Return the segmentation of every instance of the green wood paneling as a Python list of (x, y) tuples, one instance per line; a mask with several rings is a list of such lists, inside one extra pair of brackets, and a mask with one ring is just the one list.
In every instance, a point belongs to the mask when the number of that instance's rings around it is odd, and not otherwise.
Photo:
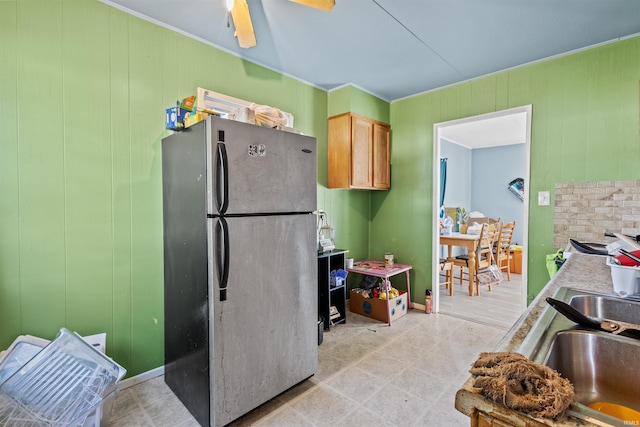
[(163, 363), (163, 338), (164, 334), (163, 311), (162, 227), (161, 150), (161, 138), (165, 131), (157, 123), (164, 123), (163, 74), (164, 47), (161, 42), (164, 30), (150, 23), (130, 20), (129, 37), (130, 143), (132, 171), (131, 180), (131, 211), (132, 217), (131, 250), (131, 272), (132, 280), (131, 299), (133, 347), (131, 365), (135, 373)]
[[(410, 98), (404, 101), (394, 104), (391, 113), (392, 131), (391, 176), (391, 191), (372, 193), (371, 215), (372, 223), (370, 235), (370, 253), (372, 257), (381, 259), (385, 252), (391, 251), (398, 262), (410, 264), (414, 267), (411, 273), (411, 282), (414, 301), (419, 301), (420, 295), (424, 296), (424, 290), (430, 286), (430, 280), (423, 266), (431, 262), (431, 244), (426, 244), (431, 238), (430, 216), (425, 216), (423, 221), (417, 221), (422, 212), (428, 212), (431, 208), (432, 181), (430, 175), (432, 158), (433, 130), (422, 118), (430, 114), (440, 115), (439, 105), (431, 101), (425, 102), (417, 98)], [(392, 280), (401, 290), (405, 287), (402, 276)], [(430, 195), (427, 197), (415, 197), (416, 194)], [(432, 99), (440, 99), (437, 94)], [(406, 145), (405, 141), (413, 141)]]
[(328, 117), (347, 112), (358, 114), (386, 123), (390, 122), (390, 112), (389, 103), (377, 97), (352, 86), (348, 85), (339, 89), (334, 90), (329, 93), (329, 102)]
[(19, 217), (19, 232), (20, 300), (11, 303), (21, 305), (21, 328), (35, 335), (51, 339), (66, 321), (66, 291), (65, 203), (64, 148), (63, 77), (62, 32), (62, 1), (17, 2), (17, 86), (18, 163), (19, 179), (18, 186), (19, 198), (17, 206)]
[[(401, 250), (411, 254), (427, 254), (415, 263), (414, 301), (421, 301), (424, 289), (431, 285), (422, 281), (431, 278), (431, 230), (424, 230), (424, 236), (408, 238), (406, 230), (424, 229), (423, 223), (431, 224), (432, 136), (434, 123), (525, 105), (532, 104), (532, 124), (529, 235), (529, 298), (533, 298), (549, 280), (545, 265), (545, 254), (553, 252), (553, 207), (537, 207), (537, 191), (549, 190), (553, 195), (555, 183), (567, 181), (620, 180), (637, 178), (636, 165), (640, 159), (638, 83), (640, 79), (640, 38), (634, 38), (570, 55), (499, 73), (395, 102), (391, 106), (391, 123), (394, 134), (392, 189), (385, 199), (374, 197), (372, 203), (371, 254), (385, 251), (391, 241), (403, 239)], [(428, 186), (411, 180), (413, 176), (429, 180)], [(421, 169), (421, 173), (408, 173), (403, 167)], [(388, 205), (397, 203), (403, 206), (398, 212)], [(411, 203), (427, 197), (428, 203)], [(427, 138), (415, 136), (425, 131)], [(394, 194), (402, 194), (397, 200)]]
[(0, 329), (5, 332), (0, 335), (0, 348), (7, 348), (11, 341), (10, 337), (19, 335), (21, 330), (20, 277), (20, 236), (19, 229), (20, 219), (18, 206), (20, 202), (19, 193), (18, 145), (17, 110), (17, 23), (16, 19), (17, 5), (12, 2), (0, 2), (0, 39), (3, 43), (0, 52), (0, 127), (2, 134), (0, 141), (0, 217), (0, 276), (0, 301), (8, 301), (12, 303), (0, 305)]
[(113, 276), (112, 213), (112, 165), (110, 141), (110, 117), (109, 105), (110, 95), (108, 18), (94, 2), (75, 2), (72, 7), (64, 5), (63, 10), (62, 59), (63, 83), (62, 109), (64, 116), (64, 164), (66, 285), (66, 327), (79, 333), (88, 335), (106, 331), (108, 338), (112, 337)]
[(328, 117), (334, 116), (342, 113), (350, 111), (351, 105), (351, 86), (345, 86), (333, 90), (328, 93), (328, 106), (327, 113)]
[(131, 365), (133, 344), (132, 335), (132, 252), (131, 248), (132, 224), (131, 180), (130, 119), (129, 88), (129, 47), (128, 38), (129, 20), (125, 14), (111, 12), (107, 14), (109, 19), (109, 36), (110, 100), (108, 113), (110, 117), (110, 136), (109, 145), (112, 160), (111, 195), (113, 266), (113, 303), (112, 336), (107, 338), (109, 342), (107, 349), (115, 360), (130, 369)]
[(385, 123), (389, 123), (390, 117), (389, 110), (390, 112), (389, 103), (381, 99), (354, 87), (351, 87), (351, 94), (350, 111)]

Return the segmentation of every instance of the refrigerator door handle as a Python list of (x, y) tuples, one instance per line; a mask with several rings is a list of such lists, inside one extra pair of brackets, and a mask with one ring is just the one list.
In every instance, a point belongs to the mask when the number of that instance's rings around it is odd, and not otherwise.
[(218, 278), (218, 282), (220, 290), (220, 301), (225, 301), (227, 298), (227, 290), (229, 270), (229, 239), (228, 226), (226, 220), (222, 217), (218, 219), (216, 227), (216, 247), (215, 251), (216, 255), (216, 267)]
[(229, 189), (228, 176), (228, 160), (225, 143), (219, 142), (217, 144), (215, 173), (216, 175), (216, 193), (215, 191), (217, 209), (220, 214), (225, 214), (228, 208), (228, 193)]

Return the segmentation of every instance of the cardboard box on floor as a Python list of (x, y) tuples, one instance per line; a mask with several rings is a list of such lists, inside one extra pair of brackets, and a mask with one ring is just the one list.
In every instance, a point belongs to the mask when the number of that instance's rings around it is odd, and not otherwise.
[[(350, 295), (350, 311), (355, 313), (387, 323), (389, 322), (386, 301), (378, 298), (365, 298), (359, 293), (351, 290)], [(407, 314), (407, 295), (405, 291), (402, 294), (395, 298), (391, 298), (389, 301), (391, 313), (391, 321), (395, 320)]]

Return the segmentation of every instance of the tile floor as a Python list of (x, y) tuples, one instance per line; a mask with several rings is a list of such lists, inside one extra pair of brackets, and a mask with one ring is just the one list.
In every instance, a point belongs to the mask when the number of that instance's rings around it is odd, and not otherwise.
[[(491, 351), (506, 332), (505, 328), (482, 324), (442, 314), (428, 315), (413, 309), (407, 315), (394, 322), (391, 326), (348, 312), (347, 322), (323, 333), (324, 342), (319, 348), (319, 368), (314, 376), (258, 408), (230, 425), (236, 426), (332, 426), (423, 426), (441, 427), (469, 426), (469, 419), (454, 409), (455, 393), (468, 377), (467, 369), (481, 351)], [(196, 421), (165, 384), (162, 375), (120, 391), (114, 403), (110, 421), (111, 427), (138, 426), (198, 426)]]

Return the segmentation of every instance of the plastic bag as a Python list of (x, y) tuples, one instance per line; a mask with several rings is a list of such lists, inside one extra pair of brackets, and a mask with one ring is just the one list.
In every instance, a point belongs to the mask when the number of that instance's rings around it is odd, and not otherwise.
[(494, 264), (489, 266), (481, 269), (477, 272), (478, 283), (481, 285), (490, 285), (497, 284), (503, 281), (503, 275), (500, 269)]
[(450, 216), (448, 216), (442, 221), (442, 225), (440, 229), (440, 234), (443, 235), (451, 235), (453, 228), (454, 221), (453, 220)]
[(472, 235), (479, 235), (481, 231), (483, 225), (476, 222), (473, 222), (472, 224), (468, 226), (467, 230), (467, 234)]
[(546, 255), (546, 265), (550, 278), (553, 278), (558, 271), (564, 259), (563, 255), (564, 253), (563, 249), (559, 249), (554, 253)]
[(253, 103), (248, 108), (254, 111), (255, 124), (260, 126), (272, 128), (281, 128), (287, 124), (287, 118), (283, 112), (276, 108), (265, 105), (260, 105)]

